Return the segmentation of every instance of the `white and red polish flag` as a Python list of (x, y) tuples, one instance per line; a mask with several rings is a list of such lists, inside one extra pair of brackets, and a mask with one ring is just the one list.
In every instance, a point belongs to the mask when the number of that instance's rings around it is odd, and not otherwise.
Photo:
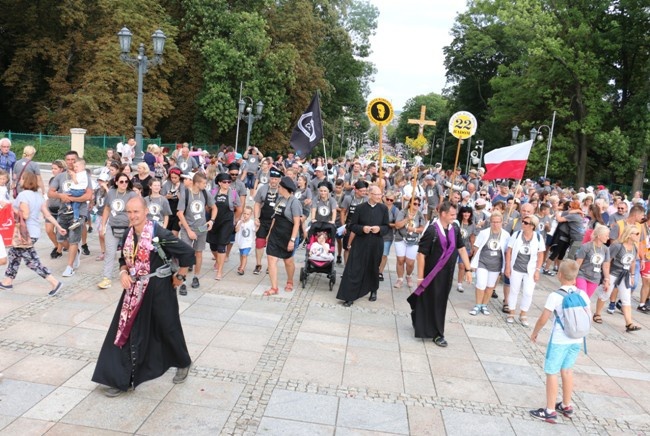
[(483, 180), (506, 179), (514, 179), (518, 180), (522, 179), (533, 142), (532, 139), (528, 141), (493, 150), (485, 154), (484, 158), (484, 162), (486, 169), (486, 173), (482, 178)]

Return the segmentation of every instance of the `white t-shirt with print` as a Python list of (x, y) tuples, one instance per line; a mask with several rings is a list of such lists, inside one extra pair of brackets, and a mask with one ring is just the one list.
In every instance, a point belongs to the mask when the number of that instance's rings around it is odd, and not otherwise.
[[(567, 337), (562, 328), (556, 320), (554, 310), (559, 316), (561, 320), (563, 315), (562, 306), (562, 302), (565, 295), (556, 291), (549, 293), (544, 308), (552, 312), (551, 319), (553, 323), (552, 339), (552, 343), (557, 344), (573, 344), (577, 343), (579, 344), (583, 342), (583, 338), (576, 339)], [(588, 295), (583, 291), (578, 289), (574, 286), (564, 286), (560, 288), (572, 292), (570, 291), (578, 292), (585, 301), (588, 308), (590, 305), (590, 301)]]

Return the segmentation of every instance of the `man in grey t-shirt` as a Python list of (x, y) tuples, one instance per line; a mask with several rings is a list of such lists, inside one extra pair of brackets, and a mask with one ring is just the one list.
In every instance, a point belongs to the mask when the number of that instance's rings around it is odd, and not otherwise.
[[(206, 245), (207, 233), (211, 229), (217, 214), (214, 199), (206, 190), (207, 178), (204, 174), (198, 173), (194, 175), (191, 188), (182, 189), (179, 199), (177, 213), (180, 223), (179, 239), (191, 246), (195, 250), (196, 264), (193, 271), (194, 275), (191, 286), (196, 289), (200, 286), (198, 277), (201, 271), (202, 255)], [(179, 295), (187, 295), (186, 285), (184, 283), (179, 289)], [(206, 221), (206, 211), (209, 207), (211, 218)]]
[[(48, 197), (60, 200), (64, 204), (72, 202), (77, 202), (81, 203), (80, 210), (80, 219), (84, 220), (88, 213), (88, 207), (87, 202), (93, 197), (93, 191), (90, 185), (86, 188), (86, 192), (80, 197), (73, 197), (69, 195), (72, 183), (71, 173), (78, 156), (77, 151), (68, 151), (65, 156), (65, 160), (68, 170), (57, 175), (51, 183), (48, 193)], [(80, 263), (78, 246), (82, 236), (82, 229), (85, 225), (80, 226), (72, 230), (68, 230), (73, 221), (73, 214), (67, 214), (59, 213), (57, 220), (62, 227), (67, 231), (66, 235), (57, 234), (57, 241), (63, 244), (63, 246), (68, 248), (68, 264), (65, 270), (62, 274), (63, 277), (69, 277), (74, 274)]]
[(189, 155), (190, 151), (188, 147), (183, 147), (180, 154), (176, 160), (176, 166), (181, 170), (183, 174), (188, 174), (198, 169), (198, 165), (195, 159), (194, 159)]

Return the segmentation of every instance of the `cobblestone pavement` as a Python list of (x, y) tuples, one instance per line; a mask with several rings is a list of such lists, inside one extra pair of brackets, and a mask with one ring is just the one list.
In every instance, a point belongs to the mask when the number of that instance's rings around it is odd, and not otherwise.
[[(491, 300), (492, 315), (469, 316), (473, 303), (473, 288), (451, 293), (446, 335), (450, 345), (445, 350), (413, 336), (407, 302), (408, 288), (394, 289), (394, 273), (385, 273), (377, 303), (362, 299), (347, 309), (337, 302), (323, 275), (310, 275), (306, 287), (271, 298), (261, 296), (270, 283), (265, 275), (252, 275), (251, 260), (246, 276), (236, 275), (237, 257), (232, 255), (223, 281), (214, 281), (211, 261), (205, 256), (200, 288), (179, 299), (185, 333), (194, 363), (186, 384), (172, 385), (173, 370), (115, 399), (106, 398), (90, 379), (97, 355), (120, 294), (119, 286), (98, 290), (102, 263), (93, 261), (98, 249), (95, 233), (89, 237), (92, 256), (84, 256), (79, 272), (64, 280), (65, 288), (55, 297), (46, 297), (48, 284), (22, 265), (13, 290), (0, 292), (0, 434), (237, 434), (311, 434), (450, 434), (650, 434), (650, 317), (635, 312), (634, 317), (644, 330), (626, 335), (621, 314), (603, 314), (604, 324), (595, 326), (588, 340), (588, 355), (581, 355), (576, 365), (574, 407), (577, 415), (571, 420), (560, 418), (555, 426), (533, 420), (527, 411), (543, 406), (545, 400), (543, 362), (549, 328), (544, 329), (538, 346), (529, 341), (530, 328), (505, 324), (499, 300)], [(543, 277), (536, 291), (530, 315), (532, 326), (549, 291), (556, 287), (555, 278)], [(49, 242), (43, 237), (37, 245), (45, 263), (59, 278), (66, 262), (49, 259)], [(298, 267), (303, 263), (304, 251), (298, 251)], [(387, 270), (395, 268), (391, 257)]]

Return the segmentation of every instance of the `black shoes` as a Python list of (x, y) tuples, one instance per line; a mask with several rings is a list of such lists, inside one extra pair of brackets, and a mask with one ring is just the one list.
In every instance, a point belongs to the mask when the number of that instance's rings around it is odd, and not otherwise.
[(83, 244), (82, 246), (81, 244), (82, 253), (85, 255), (90, 255), (90, 251), (88, 246), (87, 244)]
[(253, 274), (258, 275), (260, 274), (261, 270), (261, 265), (256, 265), (253, 271)]
[(377, 291), (371, 291), (369, 299), (369, 301), (373, 301), (373, 302), (377, 300)]
[(437, 336), (433, 341), (436, 345), (443, 348), (448, 346), (448, 343), (443, 336)]
[(59, 257), (62, 257), (62, 253), (58, 252), (56, 248), (55, 248), (51, 251), (50, 255), (52, 259), (55, 259)]
[(182, 284), (179, 288), (179, 294), (182, 296), (186, 296), (187, 294), (187, 289), (185, 284)]
[(194, 288), (198, 288), (200, 285), (198, 277), (194, 277), (192, 280), (191, 287)]
[(498, 298), (498, 296), (495, 290), (493, 290), (491, 298), (495, 298), (494, 299)]
[(384, 281), (384, 277), (382, 273), (379, 273), (378, 275), (379, 281)]
[(336, 264), (342, 264), (342, 258), (339, 254), (336, 259)]
[(353, 301), (349, 300), (347, 302), (346, 300), (343, 304), (344, 307), (349, 307), (353, 305)]

